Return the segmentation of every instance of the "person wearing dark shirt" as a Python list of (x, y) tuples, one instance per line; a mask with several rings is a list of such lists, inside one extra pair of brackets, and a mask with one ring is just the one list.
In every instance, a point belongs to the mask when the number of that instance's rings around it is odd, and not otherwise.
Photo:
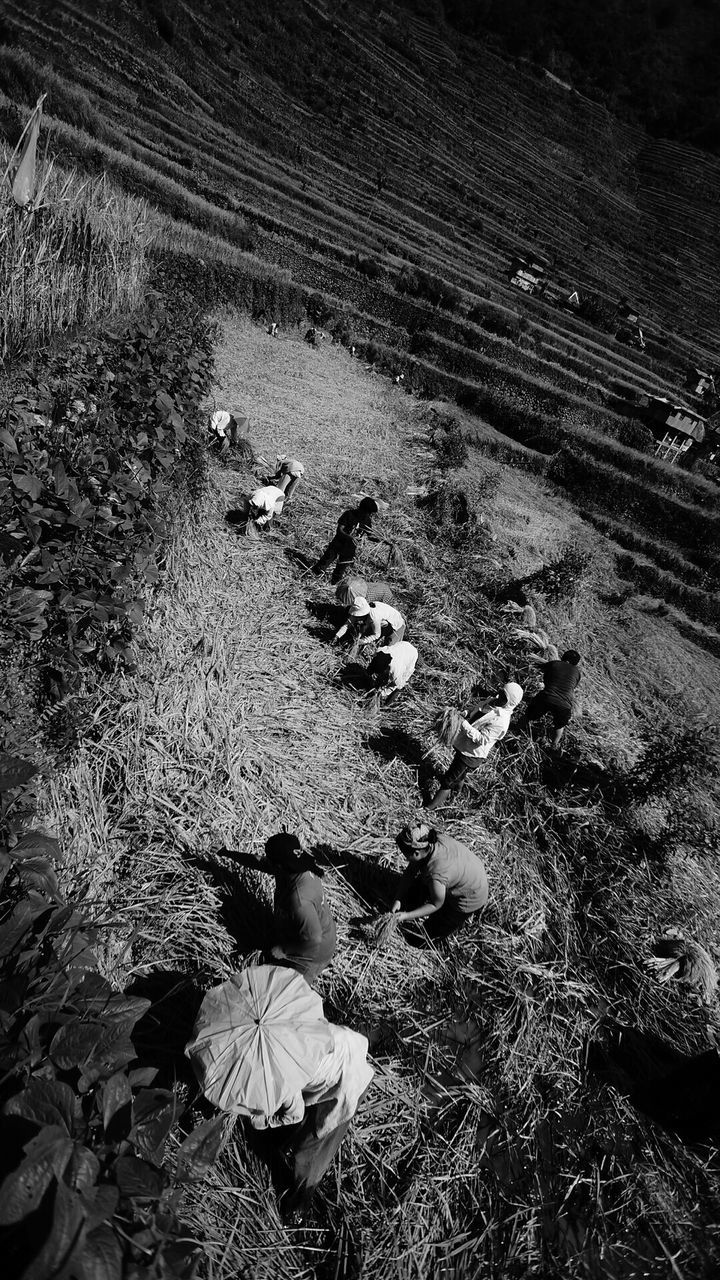
[(316, 872), (316, 864), (304, 850), (296, 836), (283, 831), (269, 838), (265, 846), (267, 868), (275, 878), (273, 914), (275, 940), (270, 952), (273, 962), (298, 970), (310, 985), (330, 963), (336, 951), (336, 931), (334, 919), (325, 901), (322, 884)]
[(395, 840), (409, 865), (401, 877), (392, 911), (400, 922), (424, 921), (428, 934), (435, 939), (445, 938), (458, 931), (486, 906), (488, 899), (488, 884), (484, 865), (478, 856), (461, 843), (424, 823), (412, 828), (404, 826)]
[(554, 733), (551, 746), (555, 749), (559, 747), (566, 727), (572, 717), (574, 694), (581, 677), (579, 669), (580, 656), (574, 649), (564, 652), (561, 659), (547, 662), (543, 665), (543, 690), (534, 697), (527, 708), (526, 720), (530, 722), (551, 716)]
[(311, 567), (313, 575), (319, 576), (333, 561), (337, 562), (330, 581), (335, 584), (348, 574), (354, 561), (357, 549), (356, 539), (369, 534), (372, 526), (372, 519), (379, 509), (373, 498), (363, 498), (359, 505), (342, 513), (337, 524), (336, 533), (321, 556)]

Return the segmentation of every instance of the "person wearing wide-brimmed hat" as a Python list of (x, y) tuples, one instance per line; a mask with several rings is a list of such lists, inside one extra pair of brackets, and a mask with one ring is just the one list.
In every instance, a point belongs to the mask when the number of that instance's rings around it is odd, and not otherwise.
[(401, 922), (423, 921), (429, 936), (443, 939), (458, 931), (486, 906), (488, 899), (488, 883), (484, 865), (478, 856), (458, 841), (426, 824), (420, 824), (412, 827), (406, 826), (397, 834), (396, 841), (408, 864), (401, 878), (391, 910)]
[(336, 590), (336, 601), (344, 608), (348, 610), (359, 596), (371, 602), (383, 602), (391, 605), (395, 603), (393, 590), (387, 583), (380, 581), (370, 581), (358, 576), (347, 576), (340, 581)]
[(390, 646), (403, 640), (405, 632), (405, 620), (395, 606), (379, 601), (370, 601), (362, 596), (357, 596), (349, 607), (346, 621), (334, 636), (334, 642), (339, 641), (350, 632), (357, 635), (361, 645), (377, 642)]
[(274, 942), (267, 960), (297, 969), (310, 984), (330, 963), (336, 951), (336, 932), (334, 919), (326, 903), (317, 865), (293, 833), (281, 832), (270, 837), (265, 843), (266, 869), (274, 876), (275, 886), (273, 910)]
[(434, 810), (446, 802), (452, 793), (460, 788), (468, 773), (483, 765), (494, 745), (506, 735), (513, 712), (523, 699), (523, 688), (514, 682), (508, 682), (500, 689), (492, 706), (481, 715), (462, 720), (460, 732), (453, 745), (455, 753), (452, 763), (440, 781), (440, 787), (434, 797), (424, 807), (429, 810)]

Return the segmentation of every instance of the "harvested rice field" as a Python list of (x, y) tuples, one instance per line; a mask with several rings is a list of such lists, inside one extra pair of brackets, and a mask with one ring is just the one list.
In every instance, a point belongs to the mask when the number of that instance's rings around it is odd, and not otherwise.
[[(216, 406), (248, 414), (253, 447), (272, 465), (277, 451), (302, 458), (308, 474), (269, 538), (240, 539), (224, 515), (257, 481), (242, 463), (214, 462), (200, 513), (177, 534), (148, 617), (138, 674), (109, 689), (97, 720), (109, 727), (53, 785), (47, 822), (66, 823), (79, 885), (100, 902), (111, 923), (102, 963), (118, 979), (168, 994), (157, 1059), (169, 1075), (183, 1072), (182, 1055), (201, 990), (226, 976), (266, 940), (271, 883), (218, 851), (261, 852), (265, 837), (287, 824), (316, 849), (338, 930), (338, 957), (317, 982), (328, 1016), (367, 1033), (376, 1075), (370, 1093), (306, 1223), (282, 1223), (268, 1171), (251, 1149), (241, 1126), (229, 1126), (223, 1154), (184, 1212), (204, 1251), (201, 1273), (215, 1280), (360, 1280), (710, 1276), (719, 1268), (720, 1179), (711, 1149), (683, 1143), (632, 1105), (619, 1083), (593, 1067), (593, 1049), (612, 1022), (698, 1054), (720, 1030), (716, 1006), (704, 1006), (678, 984), (658, 985), (643, 966), (651, 937), (675, 923), (713, 951), (720, 886), (715, 851), (697, 839), (718, 830), (717, 771), (702, 733), (719, 714), (718, 663), (614, 575), (614, 550), (546, 483), (472, 452), (462, 471), (440, 474), (431, 443), (435, 407), (406, 396), (336, 346), (309, 347), (293, 332), (274, 339), (244, 318), (222, 318), (218, 329)], [(402, 861), (393, 840), (401, 825), (418, 818), (425, 790), (450, 758), (429, 727), (441, 708), (466, 705), (471, 688), (516, 679), (532, 693), (540, 686), (531, 647), (499, 605), (503, 588), (567, 557), (572, 552), (572, 579), (556, 591), (537, 580), (538, 624), (560, 648), (576, 646), (585, 657), (577, 709), (561, 758), (515, 728), (438, 824), (482, 855), (490, 881), (490, 904), (479, 926), (440, 947), (412, 947), (397, 931), (376, 947), (357, 923), (387, 908)], [(339, 680), (345, 658), (332, 647), (334, 589), (303, 570), (329, 539), (340, 511), (365, 492), (384, 503), (360, 569), (391, 584), (421, 657), (415, 677), (396, 705), (380, 711)], [(441, 483), (468, 495), (471, 519), (454, 525), (443, 507), (418, 504)], [(678, 825), (678, 781), (699, 826)]]

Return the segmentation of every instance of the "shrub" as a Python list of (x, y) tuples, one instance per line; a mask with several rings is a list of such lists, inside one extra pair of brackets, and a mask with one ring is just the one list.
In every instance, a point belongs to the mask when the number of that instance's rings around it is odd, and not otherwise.
[(395, 286), (398, 292), (415, 297), (424, 298), (434, 306), (439, 306), (448, 310), (456, 310), (460, 307), (461, 297), (460, 290), (456, 287), (440, 278), (418, 268), (411, 268), (406, 265), (401, 268), (395, 281)]
[(175, 1156), (173, 1177), (164, 1166), (166, 1140), (184, 1108), (180, 1089), (158, 1087), (156, 1067), (140, 1064), (132, 1032), (150, 1009), (152, 1001), (116, 989), (98, 972), (97, 925), (77, 905), (63, 901), (55, 868), (62, 860), (58, 842), (40, 830), (28, 829), (23, 804), (36, 767), (23, 757), (0, 755), (0, 792), (4, 798), (0, 823), (0, 873), (4, 903), (0, 920), (0, 983), (4, 992), (0, 1052), (2, 1063), (0, 1138), (3, 1153), (2, 1218), (11, 1274), (36, 1275), (130, 1275), (138, 1256), (160, 1274), (183, 1280), (195, 1274), (199, 1249), (177, 1217), (184, 1188), (202, 1179), (213, 1164), (223, 1137), (223, 1116), (218, 1116), (188, 1133)]
[(199, 428), (199, 406), (210, 382), (212, 330), (197, 310), (169, 309), (155, 296), (142, 315), (101, 338), (75, 342), (46, 361), (42, 381), (32, 367), (25, 372), (22, 395), (17, 389), (8, 395), (0, 416), (0, 514), (11, 543), (5, 545), (6, 580), (0, 607), (4, 648), (24, 640), (40, 643), (43, 659), (65, 674), (90, 661), (106, 670), (131, 658), (131, 633), (143, 614), (142, 585), (158, 580), (157, 554), (167, 531), (167, 518), (182, 491), (191, 499), (203, 477), (204, 447)]
[(449, 416), (442, 419), (433, 432), (432, 441), (440, 468), (444, 470), (462, 467), (466, 463), (468, 456), (468, 451), (462, 430), (456, 420)]
[(381, 264), (374, 259), (369, 257), (363, 257), (359, 255), (355, 255), (355, 268), (359, 273), (364, 275), (370, 279), (375, 280), (381, 277), (383, 273)]

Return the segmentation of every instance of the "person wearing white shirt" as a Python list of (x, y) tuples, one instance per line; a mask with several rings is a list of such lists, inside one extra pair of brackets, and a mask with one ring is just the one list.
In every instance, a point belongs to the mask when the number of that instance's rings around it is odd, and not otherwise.
[(414, 672), (418, 658), (418, 651), (411, 643), (401, 640), (396, 643), (379, 648), (373, 658), (367, 670), (370, 681), (379, 692), (380, 697), (386, 704), (397, 699), (400, 692), (408, 683)]
[(460, 731), (454, 743), (455, 754), (452, 763), (440, 781), (440, 787), (434, 798), (423, 807), (432, 811), (444, 804), (453, 792), (458, 790), (469, 772), (481, 766), (488, 756), (494, 745), (506, 735), (513, 712), (523, 699), (523, 688), (514, 682), (507, 682), (499, 693), (497, 705), (492, 705), (482, 716), (462, 720)]
[(265, 485), (255, 490), (247, 499), (247, 506), (248, 528), (253, 527), (257, 530), (267, 529), (272, 520), (274, 515), (278, 515), (282, 510), (285, 498), (284, 491), (275, 485)]
[(335, 635), (334, 641), (339, 641), (350, 631), (357, 631), (362, 645), (374, 643), (379, 641), (389, 646), (394, 645), (403, 640), (405, 632), (405, 620), (397, 609), (391, 604), (381, 601), (369, 602), (365, 597), (357, 596), (349, 607), (347, 620)]
[(305, 466), (297, 459), (282, 454), (277, 456), (275, 475), (269, 478), (268, 483), (276, 486), (283, 490), (286, 502), (288, 502), (298, 486), (300, 479), (305, 475)]

